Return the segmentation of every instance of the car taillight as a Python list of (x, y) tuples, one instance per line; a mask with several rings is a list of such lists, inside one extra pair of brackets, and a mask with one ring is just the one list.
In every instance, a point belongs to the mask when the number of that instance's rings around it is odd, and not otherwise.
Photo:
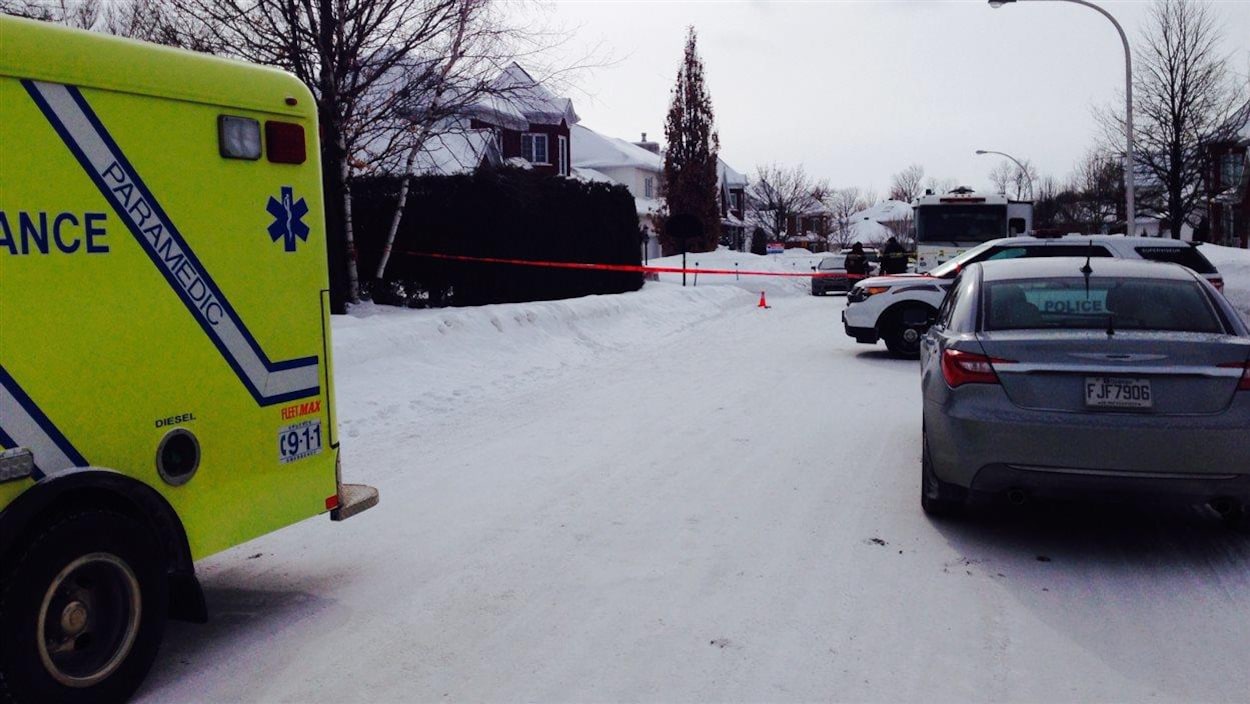
[(1222, 277), (1214, 277), (1207, 280), (1219, 291), (1223, 292), (1224, 288), (1224, 281)]
[(1221, 367), (1228, 368), (1242, 369), (1242, 373), (1236, 390), (1243, 391), (1250, 391), (1250, 362), (1239, 363), (1235, 363), (1220, 364)]
[(983, 355), (951, 349), (946, 349), (943, 354), (941, 360), (941, 368), (944, 379), (951, 388), (956, 388), (962, 385), (971, 383), (994, 384), (999, 384), (1000, 382), (993, 365), (1014, 363), (1010, 360), (994, 358)]

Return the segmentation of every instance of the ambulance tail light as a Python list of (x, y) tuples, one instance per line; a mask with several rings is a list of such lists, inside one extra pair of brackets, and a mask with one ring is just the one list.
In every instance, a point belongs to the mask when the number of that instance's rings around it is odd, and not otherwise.
[(303, 126), (298, 124), (278, 121), (266, 121), (265, 126), (265, 137), (267, 157), (270, 162), (290, 164), (303, 164), (306, 160), (306, 147), (305, 132)]

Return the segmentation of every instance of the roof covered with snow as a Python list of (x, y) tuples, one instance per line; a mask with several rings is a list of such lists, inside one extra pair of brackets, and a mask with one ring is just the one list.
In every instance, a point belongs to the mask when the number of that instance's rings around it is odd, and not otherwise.
[(493, 83), (495, 94), (480, 101), (469, 111), (476, 117), (510, 129), (525, 130), (530, 123), (556, 125), (562, 122), (572, 125), (580, 120), (569, 98), (558, 97), (530, 75), (524, 68), (514, 62), (501, 72)]
[(607, 168), (635, 168), (659, 173), (663, 168), (663, 161), (660, 156), (622, 139), (603, 135), (581, 125), (572, 125), (571, 130), (573, 166), (580, 168), (600, 169)]
[(573, 178), (586, 182), (595, 183), (593, 182), (612, 184), (616, 183), (613, 179), (602, 173), (592, 168), (575, 166), (571, 170), (571, 174)]
[(749, 182), (748, 178), (731, 167), (722, 159), (718, 157), (718, 176), (723, 186), (731, 188), (745, 188)]
[(885, 200), (866, 209), (855, 213), (850, 218), (852, 222), (868, 220), (879, 222), (888, 222), (904, 220), (911, 218), (913, 210), (910, 204), (896, 200)]
[(495, 136), (490, 130), (465, 130), (431, 136), (412, 164), (412, 173), (447, 176), (470, 173), (483, 163), (499, 164), (499, 151), (496, 147)]
[(850, 223), (851, 236), (849, 244), (857, 242), (866, 245), (885, 241), (895, 234), (892, 230), (879, 222), (871, 219), (860, 219)]

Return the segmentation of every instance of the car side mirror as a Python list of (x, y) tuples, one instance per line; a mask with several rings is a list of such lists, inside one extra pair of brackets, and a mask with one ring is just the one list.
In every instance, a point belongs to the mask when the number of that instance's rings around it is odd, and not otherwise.
[(817, 267), (815, 266), (811, 266), (811, 270), (814, 271), (818, 270), (817, 269)]

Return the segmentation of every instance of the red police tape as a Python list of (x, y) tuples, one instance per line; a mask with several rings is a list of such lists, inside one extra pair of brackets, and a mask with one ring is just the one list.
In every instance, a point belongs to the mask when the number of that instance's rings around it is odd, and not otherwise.
[(817, 278), (843, 278), (854, 280), (866, 279), (868, 276), (843, 272), (778, 272), (726, 269), (713, 269), (634, 265), (567, 262), (489, 257), (480, 257), (439, 253), (406, 251), (403, 255), (453, 261), (501, 264), (562, 269), (640, 273), (667, 273), (682, 274), (753, 276)]

